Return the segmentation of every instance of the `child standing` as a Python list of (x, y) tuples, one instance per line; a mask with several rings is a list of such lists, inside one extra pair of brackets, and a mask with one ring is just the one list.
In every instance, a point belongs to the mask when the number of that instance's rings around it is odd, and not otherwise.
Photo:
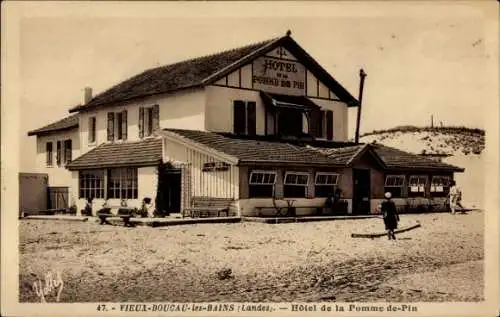
[(385, 195), (386, 200), (382, 202), (381, 207), (381, 211), (383, 216), (385, 227), (387, 231), (388, 239), (392, 239), (396, 240), (394, 230), (397, 229), (398, 224), (399, 220), (399, 217), (395, 203), (391, 199), (392, 195), (390, 192), (386, 192)]

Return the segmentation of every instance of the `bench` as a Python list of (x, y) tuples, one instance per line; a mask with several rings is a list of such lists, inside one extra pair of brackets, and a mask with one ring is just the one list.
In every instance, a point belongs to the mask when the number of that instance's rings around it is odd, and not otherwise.
[(234, 201), (232, 198), (205, 197), (201, 196), (197, 196), (192, 198), (191, 207), (184, 209), (185, 214), (187, 213), (191, 217), (210, 217), (211, 214), (217, 214), (217, 218), (221, 216), (221, 213), (225, 213), (227, 218), (229, 215), (229, 210)]
[[(134, 217), (134, 214), (136, 210), (135, 208), (125, 207), (118, 207), (117, 206), (118, 210), (116, 217), (120, 217), (123, 221), (125, 227), (130, 227), (134, 226), (130, 223), (130, 218)], [(111, 224), (107, 220), (107, 218), (116, 216), (111, 213), (111, 207), (106, 207), (101, 209), (97, 212), (97, 216), (98, 216), (100, 220), (100, 224)]]

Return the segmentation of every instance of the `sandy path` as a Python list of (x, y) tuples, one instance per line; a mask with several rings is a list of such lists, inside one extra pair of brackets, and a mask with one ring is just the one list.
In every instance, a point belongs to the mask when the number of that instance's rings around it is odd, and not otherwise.
[[(23, 302), (36, 300), (31, 289), (32, 282), (50, 270), (61, 270), (65, 283), (64, 292), (61, 297), (62, 301), (226, 301), (250, 301), (385, 300), (389, 293), (391, 300), (411, 301), (426, 300), (477, 300), (482, 294), (460, 294), (420, 288), (398, 282), (397, 276), (433, 271), (455, 264), (483, 260), (483, 213), (473, 212), (467, 215), (434, 214), (418, 215), (403, 215), (401, 225), (412, 224), (419, 220), (423, 228), (400, 234), (397, 242), (384, 239), (354, 239), (349, 236), (353, 232), (379, 231), (383, 228), (381, 219), (349, 220), (326, 222), (272, 225), (256, 223), (218, 224), (206, 224), (161, 228), (100, 226), (94, 223), (71, 223), (48, 221), (22, 221), (20, 228), (20, 297)], [(222, 268), (231, 268), (233, 279), (218, 280), (215, 273)], [(470, 279), (482, 290), (482, 280), (473, 279), (474, 275)], [(432, 279), (432, 275), (423, 277)]]

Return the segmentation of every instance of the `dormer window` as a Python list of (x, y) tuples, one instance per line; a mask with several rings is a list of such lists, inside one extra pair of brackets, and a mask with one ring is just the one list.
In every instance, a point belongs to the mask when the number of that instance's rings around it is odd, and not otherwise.
[(256, 135), (256, 102), (252, 101), (235, 100), (233, 103), (233, 125), (234, 123), (233, 129), (234, 133), (240, 135)]

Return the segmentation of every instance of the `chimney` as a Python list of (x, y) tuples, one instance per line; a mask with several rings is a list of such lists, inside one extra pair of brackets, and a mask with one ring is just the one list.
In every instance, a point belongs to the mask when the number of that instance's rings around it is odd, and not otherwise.
[(90, 87), (85, 87), (84, 90), (84, 96), (83, 103), (84, 105), (91, 101), (92, 97), (92, 88)]
[(355, 143), (359, 145), (359, 135), (360, 127), (361, 111), (362, 101), (364, 86), (365, 77), (367, 76), (363, 69), (360, 69), (359, 74), (360, 78), (359, 95), (359, 102), (357, 115), (357, 119), (355, 137)]

